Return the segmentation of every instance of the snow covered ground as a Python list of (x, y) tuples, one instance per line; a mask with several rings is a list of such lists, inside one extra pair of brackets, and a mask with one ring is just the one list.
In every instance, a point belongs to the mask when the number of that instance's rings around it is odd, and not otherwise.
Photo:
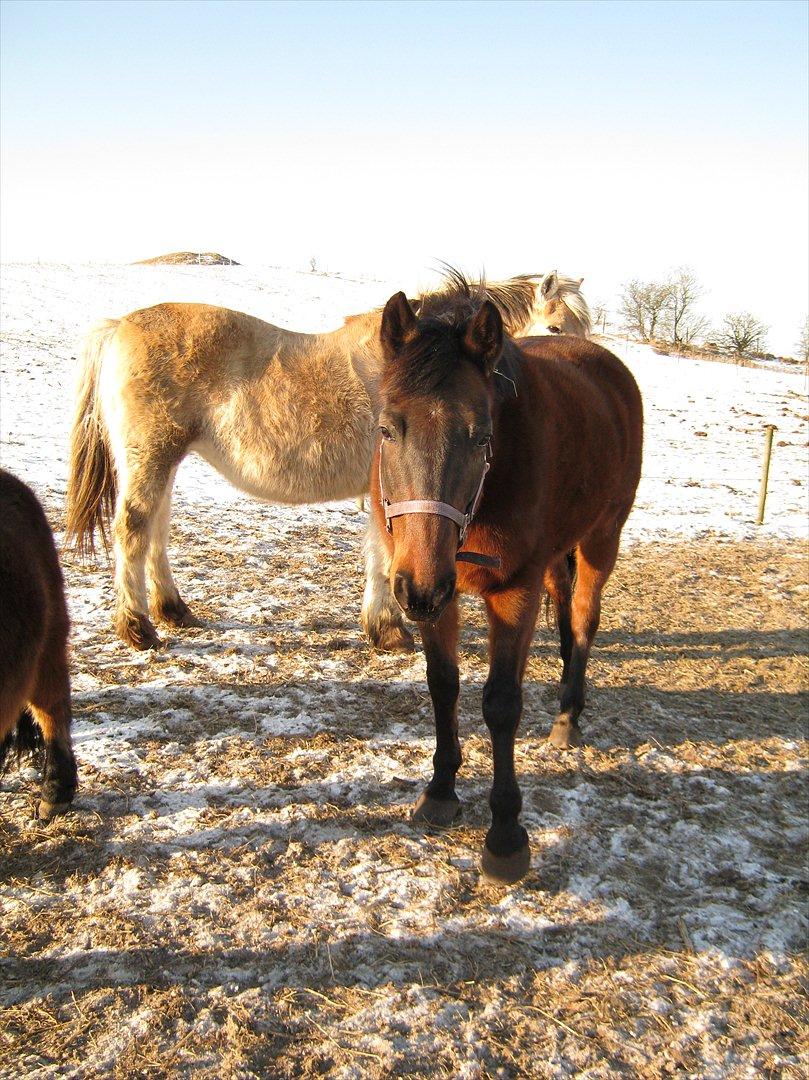
[[(798, 1075), (797, 979), (805, 972), (807, 818), (800, 788), (805, 760), (806, 664), (807, 390), (804, 376), (657, 355), (645, 346), (609, 340), (637, 376), (647, 409), (644, 475), (596, 643), (583, 750), (556, 756), (545, 747), (558, 671), (553, 635), (540, 628), (526, 677), (526, 712), (517, 759), (535, 860), (526, 883), (510, 891), (484, 885), (477, 872), (491, 769), (479, 702), (485, 671), (485, 632), (472, 604), (462, 643), (463, 825), (447, 834), (421, 834), (407, 822), (407, 811), (429, 771), (432, 725), (422, 656), (374, 657), (358, 634), (363, 517), (352, 504), (278, 508), (248, 500), (197, 459), (184, 462), (178, 478), (171, 558), (182, 593), (206, 625), (169, 635), (164, 651), (136, 656), (112, 636), (110, 570), (63, 557), (74, 629), (75, 738), (81, 785), (74, 813), (44, 829), (29, 819), (38, 780), (32, 769), (6, 775), (0, 795), (0, 1065), (6, 1075), (120, 1076), (189, 1072), (205, 1076), (564, 1075)], [(201, 300), (235, 307), (296, 330), (326, 330), (417, 282), (357, 280), (273, 268), (7, 265), (2, 268), (0, 462), (33, 485), (57, 530), (62, 515), (75, 359), (88, 323), (162, 300)], [(764, 424), (777, 424), (766, 524), (755, 526)]]
[[(645, 464), (636, 505), (625, 532), (626, 539), (697, 538), (717, 533), (736, 538), (808, 535), (809, 413), (806, 376), (656, 354), (647, 346), (609, 338), (603, 341), (623, 358), (639, 381), (646, 408)], [(394, 291), (421, 283), (340, 278), (275, 268), (142, 266), (37, 266), (13, 264), (2, 267), (2, 328), (5, 356), (0, 387), (0, 452), (4, 463), (43, 491), (63, 495), (68, 434), (71, 417), (74, 361), (88, 326), (101, 318), (118, 315), (163, 300), (210, 302), (236, 308), (292, 329), (318, 333), (338, 327), (345, 315), (381, 305)], [(189, 459), (179, 474), (177, 489), (179, 500), (248, 503), (202, 462)], [(765, 425), (776, 424), (767, 517), (763, 530), (755, 527)]]

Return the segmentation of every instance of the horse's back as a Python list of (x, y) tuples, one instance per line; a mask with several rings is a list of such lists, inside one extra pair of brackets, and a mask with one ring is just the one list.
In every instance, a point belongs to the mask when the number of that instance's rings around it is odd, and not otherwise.
[(31, 682), (35, 679), (41, 654), (50, 642), (63, 649), (67, 643), (68, 621), (62, 575), (52, 533), (40, 503), (30, 488), (12, 474), (0, 468), (0, 739), (11, 724), (16, 723), (23, 700)]
[(290, 333), (248, 314), (227, 308), (204, 304), (167, 302), (132, 312), (120, 320), (116, 336), (116, 346), (129, 360), (136, 371), (145, 363), (150, 371), (159, 368), (179, 381), (218, 379), (270, 355)]
[(519, 347), (531, 357), (542, 362), (541, 372), (544, 380), (549, 381), (555, 395), (586, 408), (593, 408), (595, 403), (601, 404), (613, 417), (627, 453), (636, 448), (639, 455), (642, 440), (643, 410), (641, 395), (634, 376), (619, 357), (591, 340), (571, 336), (559, 337), (544, 336), (518, 340)]
[(641, 395), (631, 372), (617, 356), (591, 341), (575, 337), (539, 337), (517, 341), (524, 354), (523, 371), (535, 396), (534, 407), (546, 443), (545, 450), (555, 463), (548, 513), (557, 519), (622, 522), (631, 507), (640, 476), (643, 434), (643, 412)]

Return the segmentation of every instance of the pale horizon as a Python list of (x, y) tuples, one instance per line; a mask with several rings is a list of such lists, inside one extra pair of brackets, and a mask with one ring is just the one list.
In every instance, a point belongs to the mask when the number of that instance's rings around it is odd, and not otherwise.
[(658, 279), (679, 266), (690, 266), (706, 291), (700, 309), (716, 327), (725, 313), (748, 310), (770, 327), (768, 349), (792, 355), (807, 311), (807, 7), (804, 3), (650, 4), (531, 3), (489, 4), (17, 3), (2, 4), (2, 187), (0, 255), (3, 261), (127, 263), (177, 250), (216, 250), (242, 263), (307, 269), (313, 257), (321, 270), (412, 282), (429, 276), (438, 259), (495, 277), (556, 269), (583, 278), (590, 303), (605, 302), (614, 319), (619, 286), (631, 278)]

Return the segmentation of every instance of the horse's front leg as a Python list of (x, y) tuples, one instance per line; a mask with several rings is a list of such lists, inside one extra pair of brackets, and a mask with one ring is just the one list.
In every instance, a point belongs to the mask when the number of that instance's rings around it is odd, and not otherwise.
[(433, 758), (433, 777), (415, 805), (412, 817), (413, 821), (442, 826), (449, 826), (460, 811), (460, 803), (455, 791), (455, 779), (462, 760), (458, 734), (458, 721), (459, 673), (457, 657), (458, 625), (458, 601), (453, 599), (435, 624), (423, 623), (420, 628), (427, 661), (427, 679), (435, 713), (436, 749)]
[(523, 805), (514, 767), (514, 746), (516, 733), (522, 712), (522, 681), (538, 610), (540, 590), (538, 582), (508, 589), (486, 598), (490, 630), (490, 670), (483, 694), (483, 712), (492, 742), (494, 775), (490, 798), (492, 823), (485, 840), (482, 863), (483, 874), (491, 880), (506, 883), (516, 882), (526, 874), (530, 865), (530, 851), (527, 832), (518, 819)]
[(391, 590), (389, 578), (389, 568), (390, 558), (386, 551), (373, 514), (369, 514), (364, 541), (366, 572), (366, 582), (363, 599), (361, 618), (364, 631), (374, 647), (383, 652), (412, 651), (414, 647), (413, 636), (405, 626), (402, 612)]

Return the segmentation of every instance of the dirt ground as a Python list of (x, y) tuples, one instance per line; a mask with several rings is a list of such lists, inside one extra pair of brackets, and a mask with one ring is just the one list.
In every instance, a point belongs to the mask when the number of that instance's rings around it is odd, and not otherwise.
[(483, 883), (477, 865), (488, 817), (489, 747), (479, 701), (485, 674), (485, 631), (478, 606), (467, 602), (462, 654), (463, 817), (450, 832), (423, 833), (409, 824), (407, 812), (429, 774), (433, 727), (421, 655), (388, 657), (371, 654), (358, 631), (361, 566), (356, 522), (306, 524), (266, 543), (267, 507), (252, 527), (216, 540), (216, 523), (182, 514), (175, 537), (177, 578), (205, 627), (171, 634), (165, 651), (147, 658), (130, 653), (111, 636), (109, 571), (65, 560), (76, 627), (74, 692), (80, 788), (74, 813), (43, 827), (31, 818), (39, 777), (30, 769), (7, 773), (0, 792), (0, 1075), (36, 1077), (529, 1077), (584, 1076), (798, 1077), (806, 1075), (807, 791), (807, 550), (804, 544), (722, 542), (637, 545), (624, 549), (609, 588), (591, 665), (583, 749), (563, 754), (546, 747), (560, 665), (553, 631), (539, 626), (526, 678), (526, 704), (517, 759), (534, 859), (527, 880), (512, 890)]

